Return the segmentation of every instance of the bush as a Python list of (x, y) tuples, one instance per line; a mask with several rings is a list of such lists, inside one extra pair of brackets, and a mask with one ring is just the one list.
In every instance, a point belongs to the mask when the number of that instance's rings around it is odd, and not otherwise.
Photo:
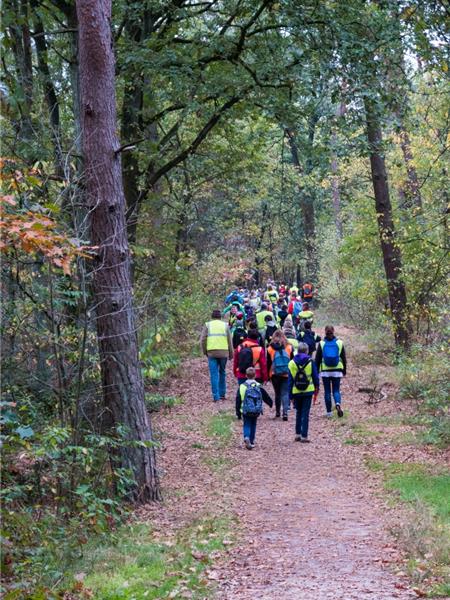
[(403, 399), (415, 402), (417, 407), (417, 418), (420, 424), (426, 426), (427, 430), (425, 437), (426, 441), (442, 446), (450, 445), (450, 409), (448, 399), (450, 395), (450, 365), (445, 356), (445, 347), (436, 344), (425, 348), (421, 346), (414, 346), (408, 356), (403, 356), (397, 366), (400, 385), (400, 395)]

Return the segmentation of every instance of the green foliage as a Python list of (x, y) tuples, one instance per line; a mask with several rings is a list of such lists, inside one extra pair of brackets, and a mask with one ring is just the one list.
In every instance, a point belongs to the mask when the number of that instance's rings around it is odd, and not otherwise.
[(163, 409), (170, 409), (182, 403), (183, 399), (175, 396), (166, 396), (159, 394), (146, 394), (146, 404), (150, 412), (157, 412)]
[(83, 562), (78, 565), (78, 569), (89, 573), (82, 583), (100, 600), (129, 600), (136, 598), (182, 597), (183, 592), (190, 591), (193, 598), (203, 598), (210, 593), (208, 584), (204, 574), (206, 570), (225, 547), (223, 542), (229, 536), (230, 522), (226, 519), (212, 519), (204, 518), (179, 531), (174, 539), (166, 539), (155, 533), (146, 524), (135, 524), (124, 526), (117, 531), (109, 543), (101, 546), (97, 545), (87, 549)]
[(397, 367), (400, 384), (400, 394), (405, 402), (414, 402), (417, 411), (415, 420), (426, 427), (425, 442), (447, 447), (450, 443), (450, 417), (448, 409), (448, 399), (450, 395), (450, 369), (446, 354), (445, 343), (436, 343), (425, 348), (418, 345), (414, 347), (408, 356), (402, 356)]
[(206, 426), (206, 434), (211, 437), (222, 447), (228, 445), (233, 436), (233, 426), (236, 419), (233, 415), (227, 412), (222, 412), (211, 416)]

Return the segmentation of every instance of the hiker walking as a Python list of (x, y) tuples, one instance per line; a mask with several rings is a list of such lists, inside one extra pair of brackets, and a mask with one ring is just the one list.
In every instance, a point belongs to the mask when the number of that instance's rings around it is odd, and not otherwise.
[(263, 337), (265, 336), (265, 331), (266, 327), (265, 318), (267, 316), (271, 316), (273, 319), (273, 315), (272, 311), (268, 310), (268, 307), (266, 303), (261, 304), (261, 309), (260, 311), (256, 313), (256, 320), (259, 332), (260, 332)]
[(226, 364), (228, 358), (233, 359), (233, 350), (231, 334), (229, 327), (225, 322), (221, 320), (221, 311), (217, 309), (212, 311), (211, 320), (205, 324), (201, 332), (200, 341), (202, 352), (208, 359), (208, 363), (213, 401), (224, 400), (226, 395)]
[(313, 396), (317, 396), (320, 381), (317, 368), (308, 353), (308, 346), (304, 343), (300, 341), (297, 355), (289, 363), (289, 377), (288, 381), (289, 391), (289, 399), (293, 400), (296, 411), (295, 441), (306, 443), (310, 441), (308, 437), (309, 421), (309, 417)]
[(283, 330), (289, 344), (291, 344), (295, 352), (297, 351), (299, 342), (296, 337), (296, 332), (293, 323), (291, 315), (288, 315), (284, 321)]
[(308, 302), (311, 306), (312, 305), (314, 290), (314, 286), (309, 282), (305, 282), (302, 287), (302, 298), (304, 302)]
[(346, 358), (345, 349), (342, 341), (335, 336), (335, 331), (333, 326), (325, 326), (325, 338), (320, 343), (317, 349), (315, 361), (316, 365), (320, 372), (324, 388), (324, 393), (326, 409), (328, 418), (332, 416), (332, 395), (334, 401), (337, 413), (339, 417), (343, 417), (342, 400), (340, 390), (341, 379), (346, 375)]
[(255, 441), (257, 422), (258, 417), (263, 413), (263, 407), (262, 403), (265, 402), (269, 407), (273, 407), (273, 401), (267, 392), (255, 379), (255, 370), (252, 366), (246, 369), (245, 378), (238, 388), (236, 396), (236, 415), (238, 419), (243, 419), (243, 434), (245, 447), (249, 450), (253, 449), (255, 445)]
[(309, 349), (308, 353), (311, 357), (316, 350), (317, 344), (321, 341), (321, 337), (312, 330), (312, 326), (310, 321), (305, 321), (303, 325), (304, 328), (303, 331), (300, 331), (297, 338), (299, 342), (303, 342), (307, 344)]
[(290, 361), (294, 356), (294, 350), (292, 345), (288, 343), (286, 336), (281, 330), (277, 330), (273, 335), (272, 340), (267, 351), (267, 362), (268, 376), (272, 383), (274, 389), (275, 399), (276, 419), (281, 416), (280, 412), (282, 407), (284, 421), (288, 421), (288, 411), (290, 406), (289, 395), (288, 380), (289, 370), (288, 366)]
[(235, 376), (240, 384), (245, 381), (247, 368), (252, 367), (255, 369), (255, 378), (260, 383), (267, 381), (267, 366), (265, 349), (258, 339), (260, 333), (255, 329), (249, 329), (247, 338), (234, 350), (233, 365), (233, 371)]
[(241, 319), (236, 319), (234, 330), (232, 336), (232, 341), (233, 349), (236, 349), (247, 337), (247, 331), (245, 328), (244, 321)]
[(301, 312), (297, 316), (299, 328), (302, 330), (304, 329), (304, 324), (308, 321), (312, 324), (314, 316), (314, 314), (310, 309), (308, 302), (303, 302), (303, 304)]
[(265, 334), (265, 346), (267, 347), (270, 343), (272, 339), (273, 334), (278, 330), (278, 327), (274, 319), (274, 315), (269, 315), (265, 317), (265, 323), (266, 327)]

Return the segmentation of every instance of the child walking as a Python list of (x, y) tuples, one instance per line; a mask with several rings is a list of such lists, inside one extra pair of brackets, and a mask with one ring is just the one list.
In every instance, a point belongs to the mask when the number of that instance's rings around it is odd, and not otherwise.
[(262, 403), (264, 402), (271, 408), (274, 402), (266, 391), (255, 379), (256, 370), (252, 367), (248, 367), (246, 371), (247, 380), (239, 385), (236, 396), (236, 414), (238, 419), (243, 419), (243, 434), (245, 447), (249, 450), (253, 449), (255, 445), (255, 441), (257, 421), (258, 417), (263, 413), (263, 408)]

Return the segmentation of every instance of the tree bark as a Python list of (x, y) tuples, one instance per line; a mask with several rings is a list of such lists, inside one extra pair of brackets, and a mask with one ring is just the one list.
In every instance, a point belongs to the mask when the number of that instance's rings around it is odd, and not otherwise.
[[(299, 185), (299, 199), (301, 212), (302, 216), (307, 277), (313, 281), (317, 282), (318, 270), (318, 262), (316, 245), (316, 241), (314, 195), (311, 190), (306, 191), (301, 189)], [(295, 133), (292, 129), (287, 129), (286, 132), (288, 137), (293, 163), (301, 176), (302, 170)], [(314, 138), (316, 120), (312, 117), (308, 124), (308, 140), (309, 150), (312, 150), (312, 146)], [(313, 167), (311, 157), (308, 157), (305, 166), (305, 174), (311, 174)]]
[(393, 321), (395, 340), (397, 346), (409, 347), (410, 326), (408, 313), (406, 289), (402, 277), (402, 259), (400, 249), (395, 240), (395, 227), (393, 219), (385, 161), (382, 151), (382, 133), (377, 113), (372, 101), (366, 97), (364, 101), (366, 114), (367, 134), (372, 177), (379, 234), (386, 278), (391, 312)]
[(77, 0), (77, 12), (79, 28), (79, 58), (82, 136), (85, 173), (86, 197), (91, 216), (91, 243), (98, 247), (93, 272), (93, 301), (95, 306), (104, 402), (116, 427), (120, 426), (127, 438), (120, 451), (120, 466), (131, 470), (134, 475), (135, 484), (129, 495), (140, 502), (158, 499), (160, 494), (150, 419), (145, 406), (143, 380), (139, 362), (130, 273), (130, 254), (127, 239), (124, 198), (119, 147), (116, 131), (116, 115), (114, 77), (115, 68), (110, 26), (111, 12), (111, 0)]
[(61, 142), (60, 120), (59, 103), (54, 84), (52, 80), (48, 63), (48, 51), (44, 28), (41, 18), (37, 10), (37, 1), (32, 2), (34, 29), (34, 41), (36, 46), (36, 50), (39, 70), (42, 78), (42, 82), (49, 115), (49, 119), (52, 139), (54, 147), (55, 167), (56, 174), (62, 178), (64, 175), (64, 169)]

